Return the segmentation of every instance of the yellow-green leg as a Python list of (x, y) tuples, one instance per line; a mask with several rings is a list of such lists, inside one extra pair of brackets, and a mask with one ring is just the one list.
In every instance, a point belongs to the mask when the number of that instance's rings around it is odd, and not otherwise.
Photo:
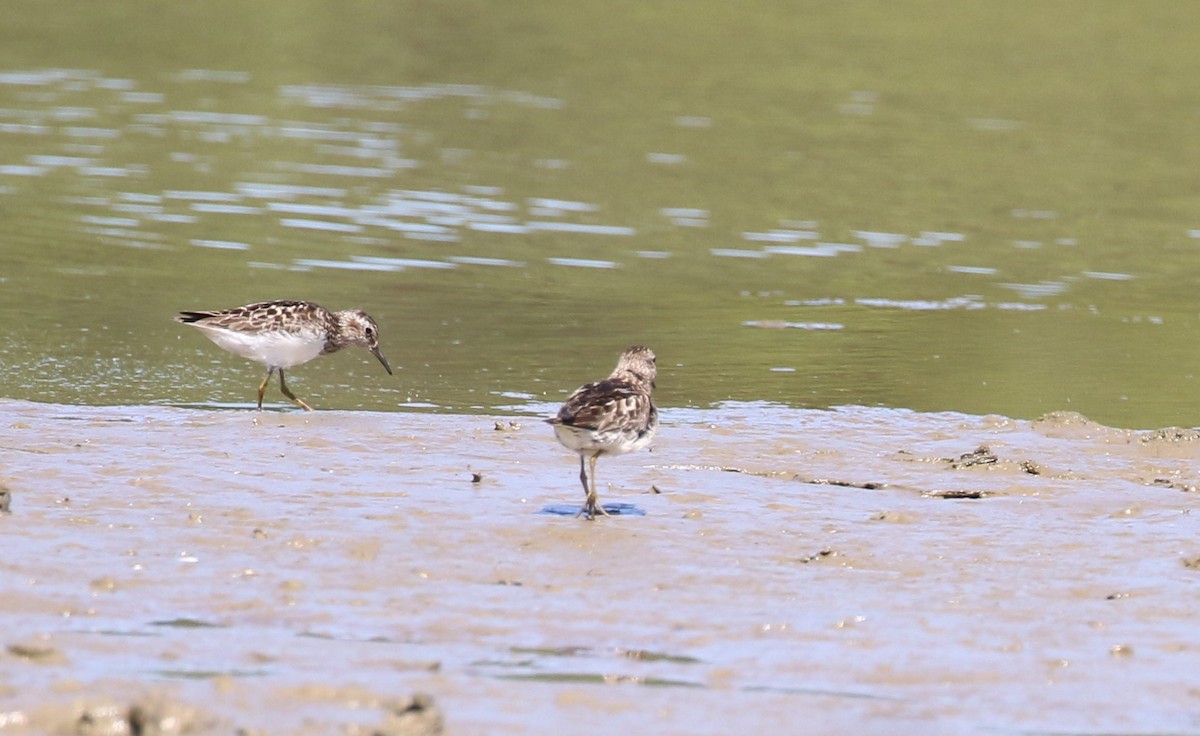
[(312, 411), (312, 408), (303, 401), (294, 395), (288, 388), (286, 384), (283, 369), (279, 369), (280, 383), (282, 393), (296, 404), (306, 411)]
[(593, 454), (587, 459), (590, 467), (590, 479), (584, 468), (584, 458), (581, 454), (581, 471), (580, 478), (585, 490), (585, 503), (576, 516), (586, 513), (586, 518), (594, 520), (597, 510), (604, 516), (609, 516), (608, 512), (598, 502), (595, 477), (597, 460), (600, 454)]
[(257, 396), (258, 398), (257, 406), (259, 411), (262, 411), (263, 401), (266, 389), (275, 370), (274, 368), (270, 368), (268, 373), (259, 387)]
[(585, 458), (583, 454), (580, 454), (580, 475), (579, 477), (586, 497), (589, 493), (588, 480), (585, 463)]

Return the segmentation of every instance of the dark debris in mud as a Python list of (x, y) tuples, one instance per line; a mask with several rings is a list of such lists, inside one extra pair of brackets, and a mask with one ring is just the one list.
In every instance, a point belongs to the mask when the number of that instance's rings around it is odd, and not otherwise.
[(931, 498), (954, 499), (980, 499), (989, 497), (996, 494), (991, 492), (980, 490), (948, 490), (946, 491), (931, 491), (923, 492), (922, 496)]
[(1156, 478), (1148, 483), (1148, 485), (1176, 490), (1187, 493), (1196, 493), (1200, 488), (1197, 483), (1186, 483), (1165, 478)]
[(74, 719), (72, 732), (81, 736), (95, 736), (111, 734), (130, 734), (134, 736), (160, 736), (189, 733), (215, 727), (215, 719), (202, 714), (195, 708), (163, 698), (153, 698), (145, 701), (124, 705), (114, 702), (95, 704), (83, 708)]
[(1031, 475), (1042, 475), (1043, 471), (1037, 463), (1028, 460), (1014, 461), (1002, 460), (988, 445), (980, 445), (976, 450), (960, 455), (958, 459), (944, 458), (943, 462), (948, 462), (953, 469), (962, 469), (980, 466), (991, 466), (1005, 464), (1015, 464), (1021, 471)]
[[(803, 483), (817, 485), (826, 485), (867, 490), (878, 490), (888, 487), (887, 483), (870, 481), (866, 482), (851, 481), (822, 478), (811, 478), (798, 475), (786, 470), (762, 471), (733, 466), (670, 465), (661, 467), (679, 470), (714, 470), (722, 472), (742, 474), (756, 477), (769, 478), (783, 478), (788, 477), (792, 480)], [(652, 486), (652, 493), (660, 493), (657, 488)]]
[[(161, 736), (202, 732), (233, 732), (255, 736), (267, 733), (256, 728), (222, 729), (216, 718), (193, 707), (164, 696), (151, 696), (129, 704), (113, 701), (94, 703), (84, 706), (72, 716), (70, 724), (62, 724), (54, 730), (85, 736), (128, 734), (132, 736)], [(406, 697), (381, 699), (374, 704), (382, 713), (382, 720), (373, 725), (346, 723), (337, 733), (378, 736), (437, 736), (444, 732), (444, 715), (431, 696), (418, 692)]]
[(7, 647), (7, 653), (19, 658), (30, 661), (44, 663), (60, 663), (64, 661), (62, 654), (55, 648), (39, 644), (12, 644)]
[(385, 704), (385, 722), (369, 731), (374, 736), (434, 736), (444, 732), (444, 716), (429, 695), (418, 692), (406, 699), (395, 701)]
[(888, 484), (881, 482), (855, 482), (821, 478), (807, 479), (797, 476), (796, 479), (802, 482), (815, 485), (826, 485), (867, 490), (878, 490), (886, 488)]
[(747, 469), (734, 466), (720, 466), (718, 469), (723, 472), (735, 473), (749, 475), (759, 477), (780, 477), (788, 475), (789, 471), (754, 471)]
[(798, 558), (796, 561), (803, 564), (808, 564), (816, 562), (819, 562), (828, 558), (836, 557), (838, 553), (830, 548), (825, 548), (805, 557)]
[(1200, 430), (1190, 428), (1168, 427), (1143, 433), (1138, 436), (1138, 441), (1144, 444), (1159, 443), (1173, 443), (1194, 442), (1200, 440)]
[(179, 628), (187, 629), (206, 628), (226, 628), (225, 624), (216, 623), (188, 617), (180, 617), (173, 619), (158, 620), (150, 622), (151, 626)]
[(898, 458), (910, 462), (929, 462), (949, 465), (950, 469), (959, 470), (975, 468), (981, 468), (990, 469), (994, 468), (1015, 469), (1027, 474), (1037, 476), (1046, 474), (1045, 469), (1035, 461), (1027, 460), (1010, 460), (1002, 458), (987, 445), (981, 445), (972, 451), (955, 457), (922, 457), (908, 451), (902, 450), (897, 453)]
[(952, 468), (957, 469), (967, 468), (982, 465), (993, 465), (997, 463), (999, 459), (991, 449), (985, 445), (981, 445), (974, 451), (960, 455), (957, 460), (946, 458)]
[(703, 663), (701, 659), (685, 655), (678, 655), (641, 649), (624, 649), (618, 648), (613, 651), (617, 656), (638, 661), (653, 662), (666, 662), (678, 664), (696, 664)]

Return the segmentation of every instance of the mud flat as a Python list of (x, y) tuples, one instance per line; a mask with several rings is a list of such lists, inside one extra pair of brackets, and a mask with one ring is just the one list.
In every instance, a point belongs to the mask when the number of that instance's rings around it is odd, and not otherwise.
[(0, 401), (0, 540), (0, 733), (590, 734), (867, 733), (1200, 733), (1200, 639), (1196, 635), (1196, 591), (1200, 583), (1200, 433), (1186, 429), (1135, 431), (1104, 427), (1072, 414), (1052, 414), (1035, 421), (854, 407), (821, 412), (745, 403), (705, 411), (668, 409), (654, 452), (600, 460), (601, 501), (620, 514), (590, 522), (573, 516), (582, 498), (576, 461), (535, 417), (65, 406)]

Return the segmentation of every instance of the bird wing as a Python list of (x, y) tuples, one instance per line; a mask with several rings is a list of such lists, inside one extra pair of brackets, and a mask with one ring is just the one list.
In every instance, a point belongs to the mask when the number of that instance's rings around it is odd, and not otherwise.
[(217, 328), (237, 332), (257, 333), (268, 332), (301, 332), (305, 324), (287, 318), (290, 312), (298, 310), (324, 310), (311, 304), (295, 301), (274, 301), (257, 303), (219, 311), (184, 311), (176, 318), (181, 322), (209, 328)]
[(601, 432), (634, 423), (643, 423), (654, 409), (649, 396), (633, 384), (624, 380), (612, 378), (582, 386), (569, 396), (552, 422)]

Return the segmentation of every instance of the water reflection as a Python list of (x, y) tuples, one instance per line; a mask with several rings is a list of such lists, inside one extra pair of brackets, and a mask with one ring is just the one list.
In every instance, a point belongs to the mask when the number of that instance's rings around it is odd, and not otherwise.
[[(1045, 120), (1042, 82), (947, 57), (932, 76), (917, 55), (886, 53), (888, 73), (854, 78), (738, 52), (738, 42), (680, 73), (667, 54), (573, 55), (559, 82), (497, 63), (453, 65), (436, 75), (354, 61), (396, 53), (394, 34), (358, 33), (355, 48), (338, 47), (334, 74), (274, 69), (255, 56), (200, 56), (173, 67), (166, 38), (116, 75), (54, 62), (56, 50), (32, 51), (0, 75), (0, 202), (11, 214), (4, 231), (13, 260), (0, 301), (9, 314), (7, 394), (70, 401), (229, 401), (150, 315), (171, 315), (182, 298), (232, 304), (279, 296), (362, 303), (396, 326), (411, 356), (400, 388), (368, 384), (355, 393), (331, 388), (348, 405), (395, 409), (395, 398), (451, 409), (487, 406), (492, 392), (569, 387), (601, 356), (632, 341), (650, 342), (668, 357), (662, 400), (687, 406), (758, 397), (818, 407), (842, 402), (1032, 415), (1059, 407), (1082, 409), (1114, 423), (1185, 423), (1190, 415), (1174, 398), (1192, 389), (1191, 292), (1177, 280), (1200, 219), (1185, 207), (1162, 211), (1155, 191), (1133, 192), (1115, 174), (1156, 181), (1186, 180), (1187, 172), (1163, 145), (1197, 135), (1164, 108), (1165, 135), (1141, 137), (1138, 117), (1119, 118), (1096, 98), (1076, 100), (1081, 119)], [(1141, 158), (1161, 168), (1091, 168), (1084, 152), (1121, 154), (1121, 148), (1081, 133), (1080, 121), (1099, 117), (1128, 140), (1145, 140)], [(621, 84), (585, 84), (598, 58), (636, 59), (641, 71)], [(1144, 81), (1133, 64), (1105, 75), (1106, 100), (1141, 93)], [(767, 14), (746, 37), (754, 48), (789, 24)], [(412, 48), (470, 48), (473, 38), (433, 44), (405, 37)], [(947, 93), (944, 72), (963, 68), (976, 75)], [(73, 369), (70, 377), (40, 372), (45, 354)], [(1006, 38), (1020, 48), (1038, 34), (1011, 28)], [(513, 38), (488, 36), (487, 43), (525, 47), (516, 27)], [(769, 376), (779, 365), (796, 369), (787, 386)], [(558, 30), (583, 48), (600, 41)], [(938, 33), (888, 25), (885, 34)], [(723, 83), (730, 72), (754, 85)]]

